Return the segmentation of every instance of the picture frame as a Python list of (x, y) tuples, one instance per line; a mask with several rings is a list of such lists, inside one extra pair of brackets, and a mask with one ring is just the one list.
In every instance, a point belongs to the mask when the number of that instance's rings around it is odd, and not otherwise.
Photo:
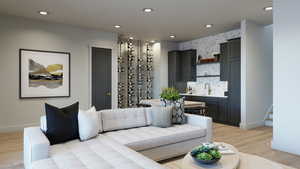
[(71, 55), (69, 52), (49, 51), (45, 50), (23, 49), (19, 49), (19, 98), (22, 99), (45, 98), (55, 98), (70, 97), (71, 93), (71, 64), (70, 66), (71, 59)]

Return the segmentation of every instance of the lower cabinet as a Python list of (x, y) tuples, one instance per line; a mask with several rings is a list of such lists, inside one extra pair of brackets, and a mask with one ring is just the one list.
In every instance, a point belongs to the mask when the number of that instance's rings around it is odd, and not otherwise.
[(187, 96), (186, 95), (185, 100), (194, 101), (198, 101), (205, 102), (207, 107), (207, 113), (206, 111), (207, 116), (212, 117), (213, 121), (214, 122), (231, 125), (237, 126), (239, 124), (235, 122), (236, 120), (236, 118), (230, 113), (228, 103), (229, 103), (227, 98), (211, 97), (193, 96)]

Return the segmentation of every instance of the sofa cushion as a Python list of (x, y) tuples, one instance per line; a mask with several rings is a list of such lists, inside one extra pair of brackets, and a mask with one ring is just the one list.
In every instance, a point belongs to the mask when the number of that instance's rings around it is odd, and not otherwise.
[(80, 109), (78, 114), (78, 118), (79, 136), (81, 141), (84, 141), (92, 138), (97, 136), (100, 129), (99, 119), (98, 114), (96, 111), (95, 107), (93, 107), (88, 110), (82, 110)]
[(74, 104), (63, 108), (58, 108), (54, 106), (47, 104), (45, 104), (46, 115), (47, 123), (47, 128), (46, 135), (49, 140), (51, 145), (52, 145), (68, 141), (79, 138), (78, 122), (78, 118), (79, 102), (78, 102)]
[(151, 125), (152, 123), (152, 107), (145, 107), (147, 108), (143, 108), (145, 109), (146, 117), (146, 121), (147, 125)]
[[(40, 127), (43, 132), (46, 132), (47, 130), (47, 123), (46, 116), (41, 116), (40, 119)], [(102, 125), (102, 123), (101, 112), (97, 111), (96, 113), (99, 115), (97, 115), (98, 117), (99, 129), (99, 133), (103, 132)]]
[(172, 125), (172, 114), (173, 108), (172, 106), (169, 106), (165, 107), (153, 107), (152, 110), (152, 125), (158, 127), (162, 127), (164, 128), (173, 126)]
[(104, 133), (104, 135), (108, 136), (113, 139), (137, 151), (141, 151), (149, 149), (156, 147), (172, 144), (193, 139), (197, 138), (206, 137), (206, 129), (199, 127), (194, 126), (187, 124), (183, 125), (177, 125), (167, 128), (162, 128), (151, 126), (136, 128), (129, 129), (110, 132)]
[(47, 122), (45, 114), (44, 116), (41, 116), (40, 119), (40, 129), (45, 133), (47, 130)]
[(50, 153), (50, 158), (48, 159), (37, 161), (32, 164), (32, 169), (82, 169), (114, 169), (118, 168), (127, 169), (164, 169), (161, 165), (130, 149), (124, 146), (105, 136), (100, 135), (97, 138), (89, 140), (85, 142), (80, 142), (76, 140), (62, 144), (51, 146)]
[(147, 123), (146, 112), (144, 108), (128, 108), (124, 109), (120, 109), (102, 110), (101, 112), (103, 127), (103, 131), (111, 131), (120, 129), (124, 129), (138, 127), (147, 126)]

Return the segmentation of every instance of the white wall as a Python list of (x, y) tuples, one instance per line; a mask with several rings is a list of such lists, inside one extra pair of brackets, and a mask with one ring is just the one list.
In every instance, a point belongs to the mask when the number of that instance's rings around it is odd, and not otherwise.
[[(19, 130), (24, 127), (38, 124), (40, 115), (44, 113), (44, 103), (47, 102), (58, 106), (62, 106), (70, 104), (79, 100), (81, 108), (87, 108), (89, 104), (89, 45), (93, 45), (113, 48), (112, 73), (113, 83), (117, 78), (116, 60), (117, 54), (117, 34), (92, 30), (84, 29), (58, 24), (53, 24), (44, 22), (6, 16), (0, 16), (1, 23), (0, 30), (0, 75), (1, 79), (0, 98), (0, 132), (5, 131)], [(37, 49), (42, 50), (62, 51), (71, 53), (71, 98), (38, 99), (29, 99), (19, 100), (19, 56), (18, 52), (19, 48)], [(113, 102), (114, 107), (117, 103), (117, 84), (113, 84), (112, 88)]]
[(300, 72), (300, 56), (299, 52), (300, 36), (300, 23), (297, 17), (300, 17), (299, 5), (300, 7), (300, 1), (290, 0), (273, 0), (274, 12), (274, 112), (273, 119), (274, 117), (273, 126), (273, 148), (284, 151), (300, 155), (300, 146), (299, 142), (300, 138), (300, 133), (299, 131), (300, 125), (299, 121), (300, 117), (299, 101), (300, 91), (300, 80), (299, 76)]
[(153, 97), (155, 98), (159, 98), (161, 93), (162, 89), (168, 87), (168, 52), (174, 50), (178, 50), (178, 43), (175, 42), (163, 41), (159, 43), (155, 43), (153, 47), (154, 59), (154, 71), (153, 90)]
[(259, 25), (253, 22), (244, 20), (241, 26), (242, 53), (241, 58), (241, 128), (249, 129), (264, 125), (264, 118), (269, 108), (272, 106), (273, 100), (272, 101), (273, 96), (272, 92), (273, 81), (272, 76), (273, 72), (273, 59), (272, 61), (273, 53), (273, 39), (272, 35), (273, 31), (272, 25), (266, 26)]

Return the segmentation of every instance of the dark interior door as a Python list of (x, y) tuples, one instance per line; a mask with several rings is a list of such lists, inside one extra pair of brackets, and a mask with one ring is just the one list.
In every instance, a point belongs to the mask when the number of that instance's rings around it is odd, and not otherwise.
[(110, 49), (92, 47), (92, 105), (96, 107), (97, 110), (108, 109), (112, 108), (111, 107), (111, 64), (112, 50)]

